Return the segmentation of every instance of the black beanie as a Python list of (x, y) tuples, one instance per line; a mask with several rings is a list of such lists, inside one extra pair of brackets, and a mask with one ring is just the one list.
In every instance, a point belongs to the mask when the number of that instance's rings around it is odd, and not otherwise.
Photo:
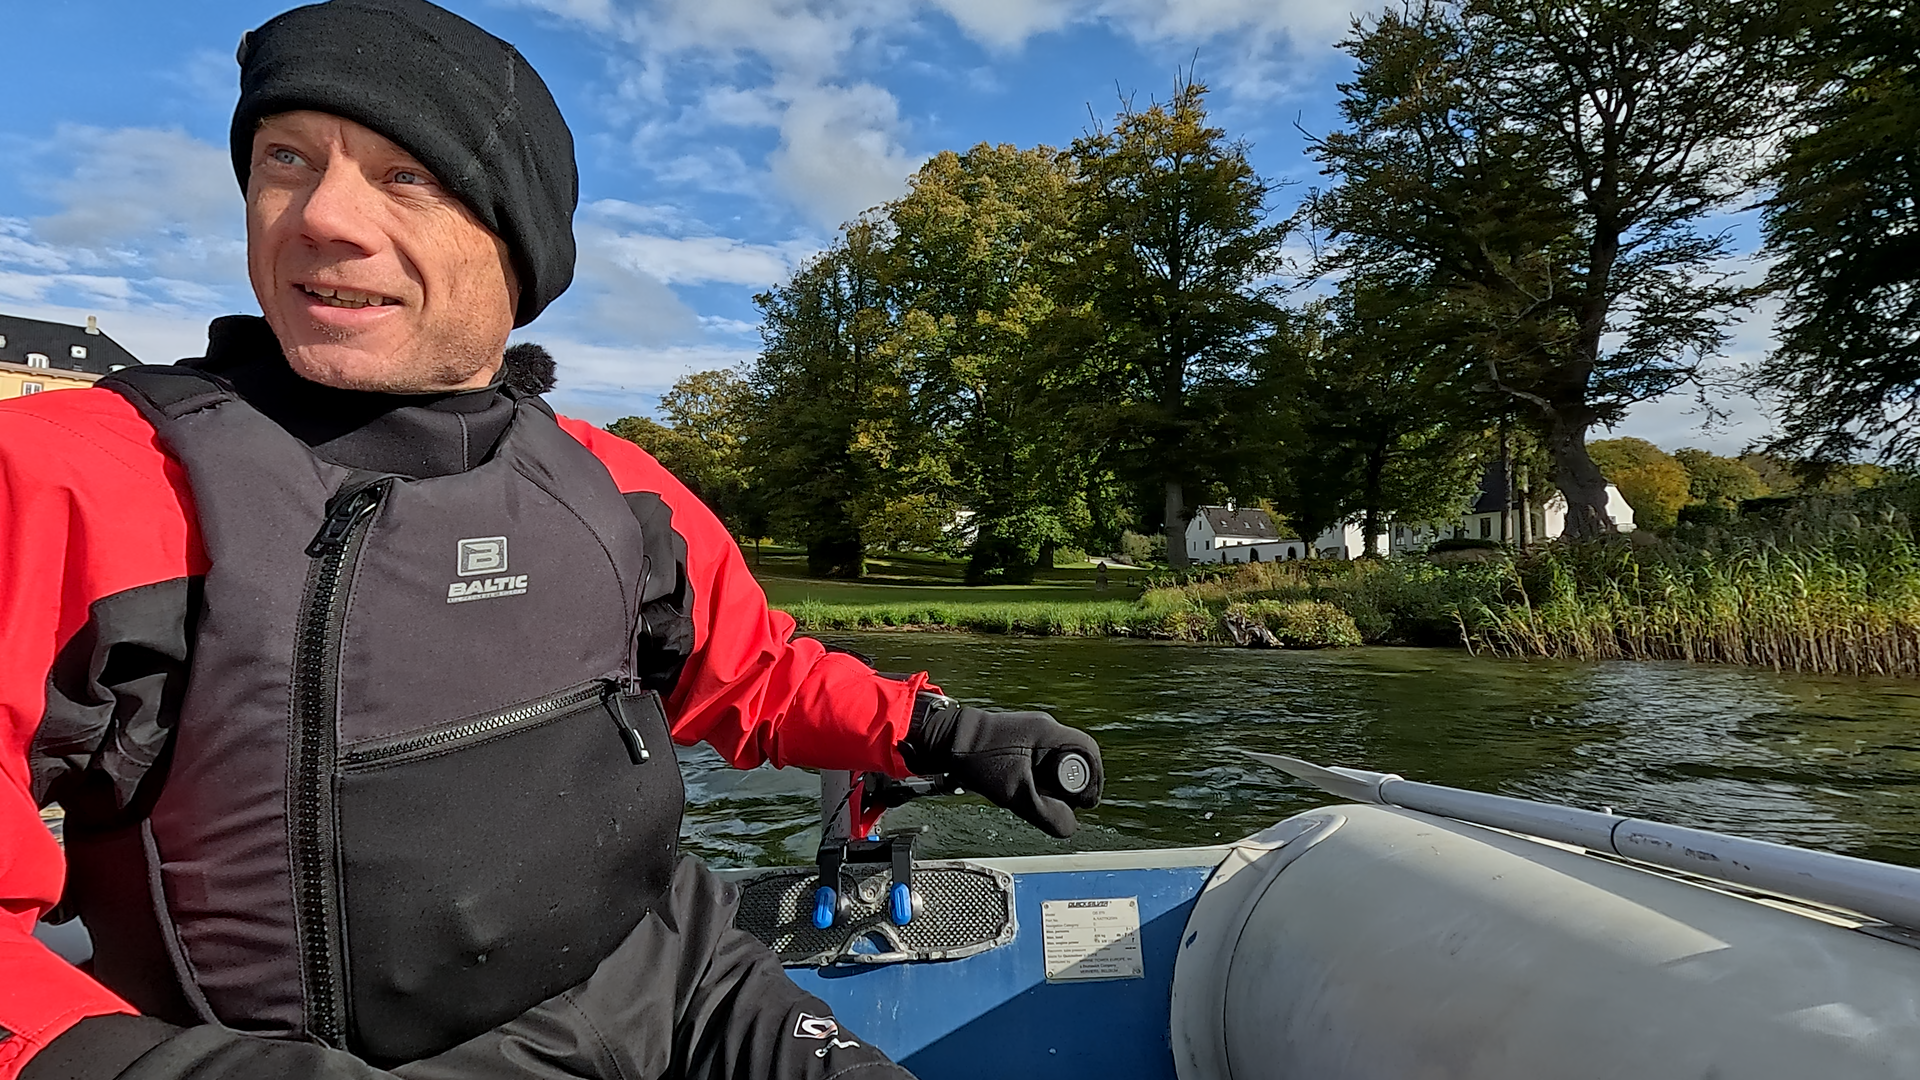
[(544, 82), (516, 49), (466, 20), (425, 0), (331, 0), (287, 11), (243, 37), (237, 57), (241, 65), (241, 91), (231, 127), (231, 154), (243, 192), (250, 174), (254, 132), (263, 119), (282, 112), (310, 109), (350, 119), (388, 138), (417, 158), (509, 248), (521, 290), (515, 326), (530, 322), (570, 285), (576, 260), (571, 221), (579, 196), (572, 136)]

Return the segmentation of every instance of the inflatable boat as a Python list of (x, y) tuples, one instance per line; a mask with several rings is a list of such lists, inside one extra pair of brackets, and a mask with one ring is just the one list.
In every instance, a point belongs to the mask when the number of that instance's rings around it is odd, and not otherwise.
[(1920, 931), (1920, 870), (1590, 811), (1417, 783), (1396, 776), (1253, 755), (1342, 799), (1225, 846), (901, 864), (897, 844), (871, 838), (838, 852), (836, 788), (827, 784), (824, 856), (815, 867), (734, 872), (744, 893), (741, 920), (780, 952), (796, 982), (830, 1002), (845, 1024), (928, 1080), (968, 1077), (1037, 1077), (1094, 1080), (1600, 1080), (1860, 1080), (1920, 1077)]
[[(875, 829), (876, 814), (939, 785), (842, 776), (823, 778), (823, 839), (815, 865), (726, 871), (742, 890), (739, 922), (778, 951), (794, 981), (828, 1001), (843, 1024), (928, 1080), (1005, 1076), (1097, 1080), (1586, 1080), (1912, 1080), (1920, 1075), (1920, 870), (1613, 815), (1419, 783), (1389, 775), (1258, 754), (1258, 758), (1340, 799), (1234, 843), (1203, 847), (958, 860), (914, 859), (912, 834)], [(43, 928), (55, 945), (77, 960), (86, 948), (73, 926)]]

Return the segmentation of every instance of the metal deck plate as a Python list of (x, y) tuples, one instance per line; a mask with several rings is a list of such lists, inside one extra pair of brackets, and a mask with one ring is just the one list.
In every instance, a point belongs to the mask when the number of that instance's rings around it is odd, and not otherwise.
[(811, 920), (818, 879), (815, 868), (802, 867), (767, 870), (738, 881), (742, 896), (735, 924), (767, 943), (787, 966), (823, 966), (833, 964), (885, 964), (906, 961), (947, 960), (969, 956), (1012, 942), (1016, 933), (1011, 874), (961, 862), (915, 862), (912, 883), (922, 900), (921, 911), (905, 926), (896, 926), (887, 914), (890, 871), (886, 865), (849, 865), (843, 873), (852, 907), (849, 915), (827, 930), (815, 929)]

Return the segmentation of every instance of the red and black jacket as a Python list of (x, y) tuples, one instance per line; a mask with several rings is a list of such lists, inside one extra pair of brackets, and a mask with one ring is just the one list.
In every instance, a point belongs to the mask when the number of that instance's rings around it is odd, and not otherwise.
[[(682, 789), (665, 739), (708, 742), (737, 767), (772, 763), (905, 772), (897, 751), (922, 677), (895, 681), (803, 637), (767, 604), (722, 525), (650, 457), (628, 442), (493, 389), (423, 402), (329, 391), (294, 378), (259, 320), (221, 320), (203, 362), (125, 374), (108, 386), (0, 402), (0, 782), (0, 1079), (83, 1017), (132, 1011), (338, 1045), (372, 1061), (405, 1061), (439, 1051), (578, 981), (651, 905), (673, 867)], [(31, 933), (63, 894), (97, 939), (92, 976), (51, 955)], [(52, 800), (65, 806), (72, 879), (36, 810)]]

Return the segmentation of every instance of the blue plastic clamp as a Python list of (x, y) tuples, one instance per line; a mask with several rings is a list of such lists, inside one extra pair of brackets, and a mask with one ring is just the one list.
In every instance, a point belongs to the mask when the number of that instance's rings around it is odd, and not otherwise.
[(895, 925), (904, 926), (911, 921), (913, 914), (912, 894), (909, 886), (903, 882), (896, 882), (890, 888), (890, 916)]
[(835, 924), (837, 913), (837, 899), (836, 892), (832, 887), (823, 885), (818, 888), (815, 893), (812, 921), (816, 929), (828, 929)]

